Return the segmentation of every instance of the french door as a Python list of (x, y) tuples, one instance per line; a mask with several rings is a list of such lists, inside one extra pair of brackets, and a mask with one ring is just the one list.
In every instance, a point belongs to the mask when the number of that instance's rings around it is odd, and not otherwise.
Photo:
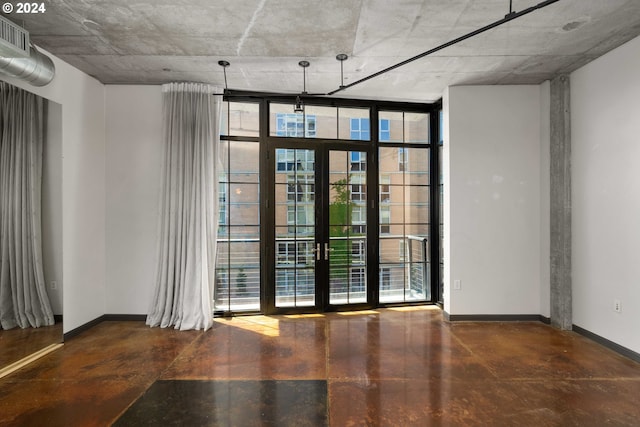
[(281, 142), (269, 149), (270, 191), (267, 221), (268, 234), (271, 244), (266, 254), (270, 268), (265, 291), (266, 312), (307, 312), (370, 307), (375, 289), (371, 289), (371, 256), (370, 233), (376, 232), (369, 227), (374, 219), (373, 198), (368, 192), (369, 171), (368, 162), (371, 156), (368, 149), (359, 144), (337, 146), (333, 144), (307, 142), (303, 145), (287, 141)]

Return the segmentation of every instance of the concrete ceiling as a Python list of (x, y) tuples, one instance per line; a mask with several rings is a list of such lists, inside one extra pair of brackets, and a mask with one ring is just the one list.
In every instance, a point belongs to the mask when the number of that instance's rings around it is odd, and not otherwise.
[[(344, 62), (345, 85), (503, 18), (509, 11), (509, 0), (105, 0), (56, 0), (46, 2), (47, 11), (42, 14), (4, 15), (26, 27), (34, 43), (106, 84), (157, 84), (173, 81), (199, 81), (224, 86), (223, 72), (217, 61), (225, 59), (232, 64), (226, 71), (230, 89), (297, 93), (302, 91), (303, 75), (298, 62), (304, 59), (312, 63), (307, 70), (307, 91), (324, 93), (337, 89), (340, 84), (340, 66), (335, 54), (346, 53), (350, 58)], [(640, 34), (640, 0), (561, 0), (550, 6), (341, 92), (340, 97), (417, 101), (439, 100), (446, 86), (468, 84), (538, 84), (559, 74), (570, 72)], [(538, 4), (541, 0), (513, 0), (513, 9), (517, 12)]]

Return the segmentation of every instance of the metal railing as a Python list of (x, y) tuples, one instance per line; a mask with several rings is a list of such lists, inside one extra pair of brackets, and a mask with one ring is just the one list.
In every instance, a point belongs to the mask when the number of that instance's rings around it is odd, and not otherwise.
[[(222, 310), (257, 310), (260, 306), (261, 285), (260, 280), (260, 238), (221, 238), (217, 240), (218, 245), (227, 245), (225, 250), (219, 247), (215, 286), (215, 308)], [(380, 278), (380, 302), (399, 302), (425, 300), (429, 298), (428, 238), (410, 235), (386, 236), (380, 238), (381, 242), (387, 239), (400, 240), (404, 247), (403, 256), (399, 257), (385, 279)], [(315, 268), (314, 237), (304, 236), (296, 237), (292, 236), (275, 238), (277, 243), (307, 243), (308, 253), (299, 253), (297, 245), (293, 247), (293, 252), (286, 255), (288, 259), (279, 261), (276, 253), (276, 270), (283, 273), (275, 277), (281, 277), (289, 271), (294, 272), (291, 286), (287, 286), (283, 283), (276, 283), (276, 297), (280, 299), (295, 295), (295, 299), (313, 298), (315, 293), (315, 282), (303, 280), (299, 283), (297, 272), (305, 270), (311, 271)], [(336, 270), (344, 270), (344, 278), (332, 277), (331, 301), (343, 300), (348, 301), (352, 292), (358, 299), (366, 293), (366, 287), (370, 285), (365, 274), (363, 287), (352, 285), (351, 269), (366, 267), (366, 247), (362, 247), (363, 253), (354, 253), (352, 247), (342, 248), (339, 257), (346, 262), (331, 267)], [(330, 241), (348, 240), (356, 242), (366, 240), (366, 236), (341, 236), (330, 238)], [(242, 244), (255, 244), (255, 251), (247, 248), (233, 248), (233, 243)]]
[[(428, 274), (428, 239), (423, 237), (408, 235), (405, 240), (408, 261), (407, 266), (407, 275), (408, 279), (406, 285), (410, 291), (420, 293), (425, 293), (429, 281)], [(414, 246), (417, 246), (417, 251), (415, 250)]]

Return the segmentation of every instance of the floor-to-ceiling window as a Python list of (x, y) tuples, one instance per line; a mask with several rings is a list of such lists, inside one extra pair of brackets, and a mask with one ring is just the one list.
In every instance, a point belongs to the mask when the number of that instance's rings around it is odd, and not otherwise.
[(395, 303), (431, 300), (429, 241), (430, 231), (430, 117), (429, 113), (384, 110), (379, 113), (380, 140), (378, 145), (379, 155), (378, 171), (379, 175), (379, 214), (380, 219), (379, 234), (379, 252), (380, 285), (379, 303)]
[(259, 104), (243, 102), (226, 102), (222, 117), (222, 133), (219, 156), (223, 171), (220, 175), (218, 184), (219, 202), (219, 223), (214, 301), (214, 309), (219, 312), (260, 311), (261, 287), (261, 256), (260, 233), (261, 228), (260, 207), (260, 176), (259, 157), (260, 153)]
[(434, 196), (430, 188), (438, 188), (437, 180), (432, 183), (433, 132), (431, 118), (437, 112), (432, 105), (385, 103), (320, 99), (306, 100), (303, 112), (293, 112), (293, 98), (283, 103), (282, 98), (257, 97), (244, 99), (231, 95), (226, 103), (221, 149), (224, 172), (220, 177), (220, 210), (215, 305), (217, 311), (227, 312), (252, 311), (273, 312), (342, 310), (393, 304), (435, 302), (438, 295), (435, 278), (439, 276), (439, 260), (435, 259), (430, 237), (435, 236), (439, 248), (438, 224), (431, 224)]

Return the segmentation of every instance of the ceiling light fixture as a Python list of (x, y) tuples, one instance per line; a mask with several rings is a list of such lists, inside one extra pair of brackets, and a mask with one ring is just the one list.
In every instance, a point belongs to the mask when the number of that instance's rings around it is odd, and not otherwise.
[(221, 60), (217, 62), (219, 63), (217, 64), (223, 67), (224, 78), (225, 86), (225, 91), (229, 90), (228, 89), (227, 81), (226, 68), (230, 66), (230, 64), (228, 61), (224, 60)]
[[(310, 66), (309, 62), (305, 60), (300, 61), (298, 65), (303, 68), (303, 90), (301, 93), (301, 95), (307, 95), (306, 86), (306, 68)], [(301, 98), (299, 94), (295, 99), (294, 112), (297, 113), (304, 113), (304, 106)]]
[(294, 113), (303, 113), (304, 111), (304, 107), (302, 103), (302, 101), (299, 95), (297, 96), (296, 97), (294, 107)]
[(344, 80), (343, 65), (344, 61), (348, 59), (348, 55), (343, 53), (342, 54), (338, 54), (336, 57), (336, 60), (340, 61), (341, 75), (341, 82), (340, 87), (341, 89), (345, 87), (344, 84)]

